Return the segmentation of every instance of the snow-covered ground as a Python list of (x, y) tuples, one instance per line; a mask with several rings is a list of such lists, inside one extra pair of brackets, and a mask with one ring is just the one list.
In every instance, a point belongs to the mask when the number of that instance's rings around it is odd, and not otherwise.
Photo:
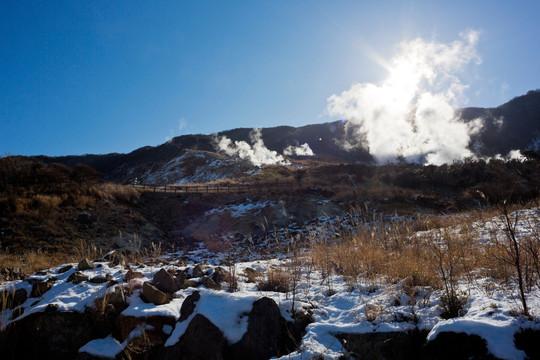
[[(441, 291), (421, 286), (413, 296), (406, 291), (404, 281), (396, 283), (360, 278), (352, 290), (349, 282), (337, 273), (326, 276), (302, 260), (302, 255), (282, 253), (271, 259), (262, 259), (254, 253), (252, 258), (234, 265), (239, 281), (238, 291), (230, 293), (225, 290), (212, 290), (200, 287), (201, 298), (192, 317), (197, 313), (202, 314), (222, 330), (229, 344), (239, 341), (247, 330), (247, 315), (255, 299), (265, 296), (272, 298), (278, 304), (285, 319), (290, 319), (293, 308), (313, 311), (314, 322), (308, 326), (298, 351), (281, 358), (284, 359), (309, 359), (318, 355), (335, 360), (344, 353), (343, 347), (334, 335), (338, 333), (356, 333), (405, 331), (416, 328), (430, 331), (427, 339), (432, 340), (441, 333), (451, 331), (478, 335), (485, 339), (490, 353), (501, 359), (525, 359), (525, 353), (514, 346), (514, 334), (526, 328), (540, 330), (540, 323), (537, 316), (533, 321), (515, 315), (520, 306), (515, 283), (504, 283), (492, 278), (461, 279), (457, 288), (468, 295), (464, 316), (447, 320), (441, 318)], [(32, 281), (44, 282), (52, 276), (56, 279), (52, 288), (39, 298), (30, 298), (22, 305), (27, 311), (17, 319), (11, 320), (12, 310), (4, 310), (2, 317), (4, 326), (30, 314), (44, 311), (49, 304), (57, 304), (59, 310), (84, 311), (85, 307), (92, 306), (95, 299), (118, 286), (125, 286), (124, 278), (126, 269), (121, 266), (109, 267), (108, 262), (96, 262), (93, 269), (81, 271), (90, 278), (109, 276), (119, 284), (107, 289), (107, 283), (95, 284), (85, 281), (77, 285), (67, 282), (67, 278), (76, 271), (76, 267), (59, 274), (60, 267), (54, 268), (42, 275), (33, 275), (26, 280), (3, 283), (0, 290), (25, 288), (30, 294)], [(179, 290), (171, 303), (156, 306), (140, 300), (140, 284), (151, 279), (159, 269), (192, 271), (194, 264), (206, 262), (209, 272), (226, 258), (226, 254), (215, 256), (202, 247), (186, 253), (167, 254), (160, 258), (160, 263), (146, 266), (132, 266), (133, 270), (143, 273), (144, 277), (132, 280), (128, 286), (136, 289), (128, 299), (129, 306), (121, 314), (139, 317), (158, 315), (179, 318), (182, 303), (195, 289)], [(248, 282), (246, 267), (265, 273), (279, 269), (298, 278), (298, 282), (294, 294), (259, 290), (257, 284)], [(103, 339), (96, 339), (83, 346), (80, 351), (98, 356), (113, 357), (125, 347), (128, 340), (122, 343), (109, 336)], [(500, 220), (495, 218), (488, 222), (472, 224), (478, 241), (489, 241), (491, 235), (501, 230)], [(532, 231), (529, 226), (538, 216), (539, 208), (520, 211), (517, 230)], [(169, 328), (170, 334), (165, 346), (174, 345), (187, 329), (188, 320)], [(540, 290), (536, 288), (526, 295), (532, 315), (540, 316)], [(329, 226), (325, 224), (312, 231), (321, 231)], [(135, 331), (129, 338), (139, 336)], [(250, 204), (254, 207), (266, 205), (262, 204)]]
[(186, 151), (186, 152), (164, 164), (153, 168), (149, 168), (143, 173), (139, 175), (138, 179), (139, 183), (160, 185), (198, 183), (205, 183), (214, 181), (220, 179), (226, 179), (238, 177), (256, 169), (248, 162), (222, 157), (217, 154), (213, 153), (198, 151)]

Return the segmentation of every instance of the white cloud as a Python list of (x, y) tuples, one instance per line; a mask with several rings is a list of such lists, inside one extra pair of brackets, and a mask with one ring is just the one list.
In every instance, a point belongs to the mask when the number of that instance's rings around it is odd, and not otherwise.
[(295, 147), (291, 145), (286, 148), (283, 150), (283, 154), (287, 156), (313, 156), (314, 154), (308, 143), (304, 143), (304, 144)]
[(476, 30), (460, 34), (460, 39), (448, 44), (439, 43), (435, 41), (427, 42), (420, 38), (399, 44), (398, 52), (388, 64), (389, 77), (380, 84), (362, 83), (353, 84), (351, 88), (338, 95), (334, 94), (328, 98), (328, 113), (349, 119), (349, 127), (355, 137), (342, 144), (345, 149), (361, 145), (367, 145), (370, 152), (379, 163), (396, 160), (396, 157), (403, 157), (407, 160), (437, 164), (449, 163), (456, 159), (462, 159), (473, 155), (468, 148), (470, 135), (474, 132), (478, 132), (483, 124), (478, 120), (469, 125), (456, 118), (455, 110), (461, 102), (466, 101), (464, 93), (467, 88), (456, 75), (461, 72), (471, 63), (479, 64), (481, 60), (476, 51), (479, 34)]
[(263, 165), (269, 165), (273, 164), (282, 165), (290, 165), (290, 162), (288, 161), (281, 155), (275, 151), (266, 148), (262, 139), (261, 130), (259, 129), (254, 129), (250, 134), (251, 145), (244, 141), (235, 141), (233, 144), (232, 140), (224, 136), (220, 138), (216, 139), (218, 150), (225, 152), (228, 156), (238, 156), (239, 158), (248, 160), (254, 165), (260, 167)]

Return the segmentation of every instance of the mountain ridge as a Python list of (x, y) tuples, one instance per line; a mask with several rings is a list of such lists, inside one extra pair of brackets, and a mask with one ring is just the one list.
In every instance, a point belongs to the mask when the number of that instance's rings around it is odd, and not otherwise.
[[(190, 150), (219, 153), (218, 138), (227, 137), (233, 143), (243, 141), (250, 145), (253, 128), (236, 128), (209, 135), (195, 134), (178, 136), (158, 146), (144, 146), (126, 154), (116, 153), (97, 155), (91, 154), (62, 156), (58, 157), (36, 156), (30, 158), (47, 163), (56, 162), (71, 166), (81, 163), (90, 166), (103, 173), (104, 178), (117, 182), (132, 182), (150, 168), (158, 172), (162, 168)], [(495, 108), (468, 107), (456, 110), (459, 117), (467, 123), (482, 118), (483, 128), (471, 137), (469, 147), (477, 157), (492, 157), (498, 154), (506, 155), (512, 150), (537, 150), (540, 145), (540, 90), (531, 90), (526, 94), (515, 98)], [(361, 147), (346, 151), (341, 144), (352, 135), (352, 124), (342, 120), (337, 121), (293, 127), (285, 125), (261, 129), (261, 139), (267, 149), (282, 154), (286, 147), (307, 144), (314, 154), (309, 159), (326, 162), (357, 163), (368, 163), (374, 161), (367, 148)], [(288, 156), (292, 159), (305, 159), (306, 157)]]

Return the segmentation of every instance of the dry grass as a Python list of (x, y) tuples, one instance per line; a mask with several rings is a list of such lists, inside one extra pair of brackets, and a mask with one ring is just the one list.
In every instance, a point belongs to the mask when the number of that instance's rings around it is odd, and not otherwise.
[(109, 183), (105, 183), (94, 186), (90, 188), (89, 193), (100, 199), (102, 199), (110, 201), (114, 200), (129, 203), (133, 203), (137, 200), (140, 195), (140, 191), (134, 187)]
[[(346, 233), (331, 241), (321, 241), (316, 238), (312, 239), (310, 255), (314, 264), (326, 277), (335, 274), (342, 275), (352, 288), (361, 279), (371, 280), (382, 277), (391, 282), (405, 281), (409, 286), (425, 286), (453, 290), (458, 280), (463, 278), (472, 279), (479, 269), (493, 269), (492, 273), (503, 274), (500, 263), (484, 255), (490, 250), (486, 245), (475, 241), (471, 232), (471, 228), (466, 226), (469, 221), (476, 220), (476, 216), (469, 220), (464, 216), (453, 219), (449, 218), (437, 219), (430, 217), (417, 219), (413, 221), (406, 220), (395, 223), (380, 223), (371, 227), (359, 226), (353, 234)], [(326, 233), (335, 233), (335, 229), (325, 229)], [(459, 232), (451, 229), (459, 228), (463, 229)], [(417, 234), (419, 229), (425, 232)]]
[(290, 292), (291, 275), (290, 273), (281, 269), (274, 267), (270, 267), (266, 273), (266, 280), (257, 284), (260, 291), (272, 291), (286, 293)]
[(74, 261), (74, 257), (72, 255), (59, 253), (52, 254), (34, 251), (30, 251), (23, 254), (8, 254), (4, 253), (0, 254), (0, 262), (1, 266), (7, 268), (16, 267), (20, 267), (22, 271), (25, 275), (29, 275), (39, 271)]

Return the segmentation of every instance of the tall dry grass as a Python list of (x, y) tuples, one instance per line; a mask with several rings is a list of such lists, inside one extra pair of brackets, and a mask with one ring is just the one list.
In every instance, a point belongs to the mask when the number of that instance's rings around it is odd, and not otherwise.
[[(364, 223), (358, 224), (355, 230), (343, 233), (333, 228), (321, 230), (327, 234), (337, 234), (334, 238), (312, 236), (310, 255), (314, 263), (323, 274), (340, 274), (352, 285), (360, 279), (383, 278), (391, 282), (398, 282), (404, 280), (411, 284), (429, 286), (451, 292), (460, 278), (472, 281), (475, 276), (483, 276), (487, 274), (506, 279), (513, 275), (509, 268), (497, 260), (497, 250), (491, 245), (476, 241), (471, 223), (486, 216), (475, 213), (470, 216), (450, 217), (419, 217), (414, 220), (405, 219), (401, 221), (387, 222), (383, 221), (373, 222), (368, 226)], [(531, 272), (536, 271), (533, 255), (530, 255)], [(533, 244), (528, 246), (536, 250)], [(531, 254), (538, 254), (532, 249)]]

